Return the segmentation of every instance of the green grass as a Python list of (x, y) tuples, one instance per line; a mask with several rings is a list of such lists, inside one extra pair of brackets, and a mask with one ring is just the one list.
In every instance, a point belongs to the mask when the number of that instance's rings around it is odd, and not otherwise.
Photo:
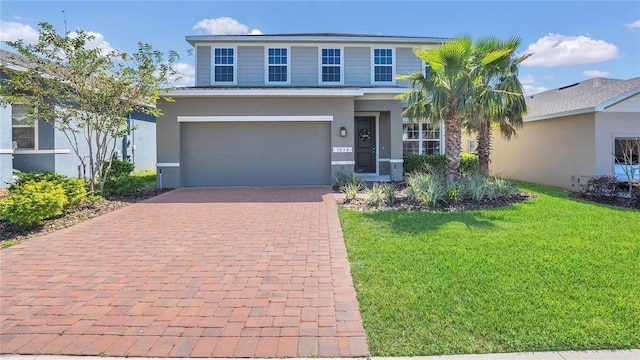
[(156, 171), (154, 170), (149, 170), (147, 171), (135, 172), (131, 174), (132, 176), (142, 178), (145, 182), (145, 187), (148, 188), (155, 188), (156, 186)]
[(537, 199), (498, 209), (457, 213), (415, 212), (362, 212), (340, 209), (340, 216), (368, 342), (372, 356), (409, 356), (443, 354), (640, 348), (640, 212), (585, 202), (568, 197), (565, 190), (532, 184), (520, 184), (523, 190), (538, 195)]

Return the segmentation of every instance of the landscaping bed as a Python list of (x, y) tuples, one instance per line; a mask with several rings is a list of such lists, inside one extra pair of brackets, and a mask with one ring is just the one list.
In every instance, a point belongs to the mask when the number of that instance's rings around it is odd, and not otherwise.
[(40, 224), (31, 226), (18, 226), (10, 223), (4, 220), (0, 219), (0, 247), (6, 247), (25, 239), (53, 232), (110, 212), (137, 202), (142, 201), (168, 191), (167, 189), (162, 190), (150, 188), (128, 195), (111, 195), (106, 197), (104, 201), (91, 203), (87, 202), (69, 208), (60, 216), (42, 221)]

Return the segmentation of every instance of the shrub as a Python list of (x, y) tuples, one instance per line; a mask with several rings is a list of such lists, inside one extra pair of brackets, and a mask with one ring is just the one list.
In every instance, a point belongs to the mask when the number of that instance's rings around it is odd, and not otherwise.
[(417, 173), (445, 174), (446, 170), (446, 158), (442, 155), (424, 155), (410, 154), (404, 156), (404, 170), (406, 174)]
[(386, 204), (390, 205), (395, 203), (396, 201), (397, 195), (397, 191), (396, 187), (392, 184), (391, 183), (387, 183), (382, 186), (382, 191), (383, 191)]
[(9, 196), (0, 201), (0, 216), (11, 223), (21, 226), (36, 224), (46, 219), (62, 214), (63, 207), (66, 205), (67, 199), (62, 185), (47, 181), (40, 181), (38, 182), (28, 182), (23, 184), (11, 192)]
[(49, 182), (60, 185), (63, 189), (67, 198), (65, 205), (67, 207), (81, 204), (86, 199), (87, 193), (85, 183), (82, 179), (69, 178), (66, 176), (57, 174), (53, 172), (23, 172), (18, 175), (19, 177), (9, 188), (10, 192), (14, 192), (19, 188), (28, 183), (45, 182)]
[(105, 194), (110, 194), (127, 195), (135, 193), (144, 190), (146, 187), (146, 181), (139, 177), (129, 175), (125, 175), (105, 182), (104, 191)]
[(345, 194), (345, 202), (348, 203), (356, 199), (361, 188), (360, 184), (352, 183), (348, 183), (341, 188), (341, 189)]
[(470, 199), (474, 201), (482, 200), (485, 196), (486, 185), (487, 179), (484, 178), (478, 175), (474, 175), (469, 177), (463, 177), (461, 185), (462, 185), (461, 190), (462, 194), (461, 196), (465, 199)]
[(366, 189), (365, 193), (368, 195), (367, 203), (373, 206), (376, 206), (382, 203), (384, 194), (383, 189), (384, 188), (377, 183), (374, 183), (372, 187), (370, 189)]
[(587, 181), (587, 183), (582, 187), (581, 191), (582, 195), (591, 196), (598, 198), (617, 197), (619, 190), (618, 183), (618, 179), (614, 176), (602, 175), (604, 176), (597, 176)]
[(443, 175), (437, 174), (416, 174), (409, 175), (408, 183), (409, 187), (408, 195), (410, 200), (429, 204), (433, 207), (437, 206), (439, 202), (446, 200), (446, 183)]
[(108, 169), (109, 163), (112, 164), (107, 175), (106, 180), (114, 180), (124, 176), (128, 176), (133, 172), (134, 168), (134, 164), (129, 162), (130, 161), (115, 159), (111, 159), (110, 162), (104, 162), (103, 168), (104, 170)]
[(59, 183), (62, 187), (64, 191), (67, 198), (67, 202), (66, 207), (78, 205), (82, 203), (87, 197), (87, 192), (84, 180), (80, 179), (74, 179), (70, 178), (64, 180)]
[(449, 203), (454, 203), (456, 204), (460, 202), (462, 198), (463, 193), (462, 195), (461, 189), (462, 187), (460, 183), (455, 183), (451, 184), (446, 185), (446, 198)]
[(477, 155), (470, 153), (462, 153), (460, 161), (460, 169), (463, 175), (472, 176), (478, 174), (479, 164), (479, 159)]
[(354, 173), (347, 173), (341, 172), (336, 174), (333, 180), (332, 185), (336, 188), (342, 190), (346, 185), (351, 184), (357, 185), (361, 188), (365, 186), (365, 182)]

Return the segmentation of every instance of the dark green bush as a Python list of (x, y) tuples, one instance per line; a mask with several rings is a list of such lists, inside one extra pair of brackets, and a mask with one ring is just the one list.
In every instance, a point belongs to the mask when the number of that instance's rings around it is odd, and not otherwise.
[(111, 166), (107, 175), (106, 180), (114, 180), (121, 177), (130, 175), (134, 169), (134, 164), (125, 160), (113, 159), (109, 162), (105, 162), (103, 166), (103, 171), (106, 171), (109, 167), (110, 162)]
[(143, 190), (146, 188), (146, 184), (145, 180), (139, 177), (129, 175), (125, 175), (109, 181), (105, 182), (104, 191), (105, 195), (106, 194), (129, 195)]
[(410, 154), (404, 156), (404, 169), (405, 173), (409, 174), (414, 173), (431, 173), (444, 174), (446, 171), (446, 160), (445, 156), (441, 155), (424, 155)]
[(67, 198), (62, 185), (47, 181), (33, 182), (25, 183), (11, 191), (8, 197), (0, 200), (0, 217), (16, 225), (23, 226), (40, 223), (43, 220), (62, 214), (63, 208), (67, 202)]

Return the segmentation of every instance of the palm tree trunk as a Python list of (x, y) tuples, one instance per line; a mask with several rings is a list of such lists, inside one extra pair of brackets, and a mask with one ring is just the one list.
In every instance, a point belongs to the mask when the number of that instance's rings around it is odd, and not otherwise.
[(477, 145), (476, 152), (478, 156), (479, 162), (479, 167), (478, 171), (480, 176), (485, 177), (489, 177), (489, 168), (491, 149), (491, 130), (488, 123), (484, 121), (482, 121), (478, 129), (477, 136)]
[(445, 122), (446, 136), (445, 153), (447, 168), (446, 178), (448, 184), (459, 182), (461, 177), (460, 168), (461, 136), (462, 134), (462, 121), (456, 114), (454, 104), (449, 104), (449, 108)]

